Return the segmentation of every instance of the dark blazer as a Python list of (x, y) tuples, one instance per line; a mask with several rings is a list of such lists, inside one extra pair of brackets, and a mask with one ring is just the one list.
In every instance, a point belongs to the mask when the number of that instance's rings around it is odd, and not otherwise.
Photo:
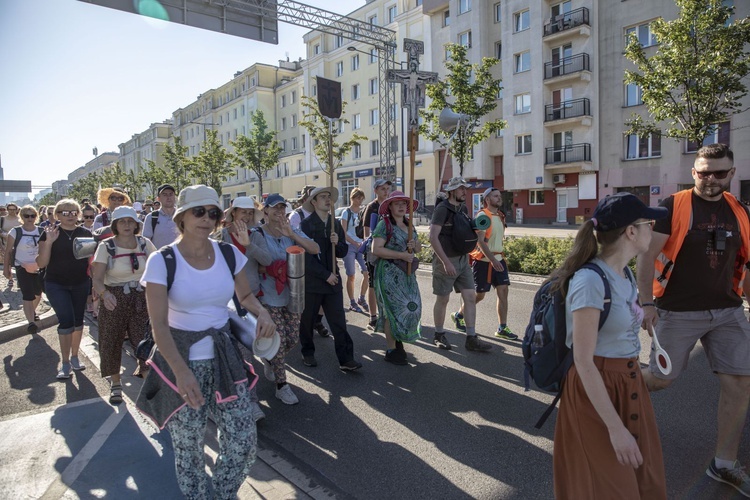
[[(321, 293), (330, 294), (342, 289), (342, 283), (337, 264), (333, 270), (332, 246), (330, 239), (330, 234), (325, 222), (314, 212), (300, 223), (300, 229), (320, 246), (320, 251), (319, 255), (305, 254), (306, 275), (305, 288), (305, 293)], [(347, 255), (348, 249), (344, 231), (339, 221), (335, 219), (334, 227), (339, 240), (336, 246), (335, 253), (337, 258), (343, 258)], [(333, 271), (339, 278), (339, 282), (335, 287), (330, 285), (326, 281)]]

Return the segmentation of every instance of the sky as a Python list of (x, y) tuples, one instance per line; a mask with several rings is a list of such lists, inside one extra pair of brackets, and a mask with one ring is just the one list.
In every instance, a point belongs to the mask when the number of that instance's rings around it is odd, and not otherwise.
[[(280, 59), (296, 60), (306, 55), (302, 37), (309, 29), (279, 23), (279, 45), (274, 45), (148, 18), (75, 0), (0, 0), (0, 108), (4, 117), (0, 122), (0, 155), (5, 180), (31, 180), (34, 192), (66, 177), (69, 173), (94, 158), (91, 150), (96, 147), (99, 153), (119, 151), (118, 145), (149, 128), (150, 124), (171, 118), (172, 112), (195, 101), (197, 95), (228, 82), (235, 73), (257, 63), (277, 64)], [(307, 0), (306, 4), (346, 15), (363, 5), (365, 1)]]

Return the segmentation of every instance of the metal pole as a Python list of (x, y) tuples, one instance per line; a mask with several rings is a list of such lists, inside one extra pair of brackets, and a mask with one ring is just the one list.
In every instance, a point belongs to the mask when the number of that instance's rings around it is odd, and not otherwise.
[[(413, 200), (414, 186), (415, 157), (418, 144), (418, 132), (415, 126), (414, 128), (410, 128), (409, 135), (410, 163), (409, 194), (409, 213), (408, 236), (407, 241), (413, 237), (413, 208), (414, 204)], [(410, 261), (407, 265), (407, 275), (412, 275), (412, 262)], [(404, 182), (403, 177), (401, 182)]]

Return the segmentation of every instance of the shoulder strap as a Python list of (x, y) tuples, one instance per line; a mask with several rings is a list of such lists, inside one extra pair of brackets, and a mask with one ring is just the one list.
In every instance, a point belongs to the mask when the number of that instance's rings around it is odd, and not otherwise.
[[(588, 262), (580, 268), (594, 270), (602, 279), (604, 287), (604, 302), (603, 306), (604, 308), (600, 316), (598, 328), (600, 330), (604, 324), (609, 314), (611, 307), (611, 288), (606, 275), (599, 265), (592, 262)], [(629, 269), (625, 272), (628, 273)]]
[(14, 227), (14, 242), (12, 252), (12, 262), (9, 264), (14, 266), (16, 250), (18, 246), (23, 235), (23, 230), (21, 226)]
[(154, 234), (156, 226), (157, 226), (158, 222), (159, 211), (157, 210), (158, 211), (151, 212), (150, 217), (151, 219), (152, 235)]
[(115, 257), (116, 253), (116, 246), (114, 242), (114, 237), (111, 237), (106, 239), (102, 242), (105, 244), (107, 251), (112, 258)]
[(159, 251), (164, 259), (167, 273), (167, 291), (169, 291), (174, 281), (176, 269), (176, 258), (173, 247), (169, 245), (161, 248)]
[(345, 209), (348, 211), (347, 224), (347, 230), (350, 226), (351, 228), (351, 222), (354, 216), (353, 211), (349, 208)]
[(146, 244), (146, 239), (140, 235), (137, 235), (137, 239), (142, 253), (146, 253), (147, 243)]
[(235, 273), (236, 261), (234, 251), (232, 245), (224, 242), (218, 242), (219, 247), (226, 263), (230, 271), (230, 273), (233, 279), (235, 278)]

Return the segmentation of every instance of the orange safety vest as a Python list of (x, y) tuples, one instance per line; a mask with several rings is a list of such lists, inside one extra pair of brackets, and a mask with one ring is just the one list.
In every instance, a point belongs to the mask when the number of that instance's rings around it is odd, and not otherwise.
[[(693, 220), (692, 207), (692, 188), (673, 194), (674, 202), (671, 223), (671, 235), (655, 260), (655, 267), (653, 285), (653, 293), (655, 297), (660, 297), (664, 294), (674, 267), (675, 262), (688, 231), (691, 229)], [(733, 279), (733, 289), (738, 296), (742, 297), (742, 286), (745, 273), (745, 267), (750, 251), (750, 222), (746, 211), (741, 203), (730, 193), (724, 192), (723, 195), (733, 212), (738, 222), (741, 240), (741, 247), (737, 255)]]
[[(485, 256), (478, 244), (473, 251), (469, 254), (472, 260), (482, 260)], [(502, 212), (498, 213), (493, 213), (487, 208), (483, 208), (476, 214), (478, 215), (481, 211), (491, 218), (494, 216), (499, 216), (503, 225), (505, 225), (505, 217)], [(488, 242), (490, 238), (492, 230), (492, 224), (486, 231), (485, 229), (484, 238), (484, 243)]]

